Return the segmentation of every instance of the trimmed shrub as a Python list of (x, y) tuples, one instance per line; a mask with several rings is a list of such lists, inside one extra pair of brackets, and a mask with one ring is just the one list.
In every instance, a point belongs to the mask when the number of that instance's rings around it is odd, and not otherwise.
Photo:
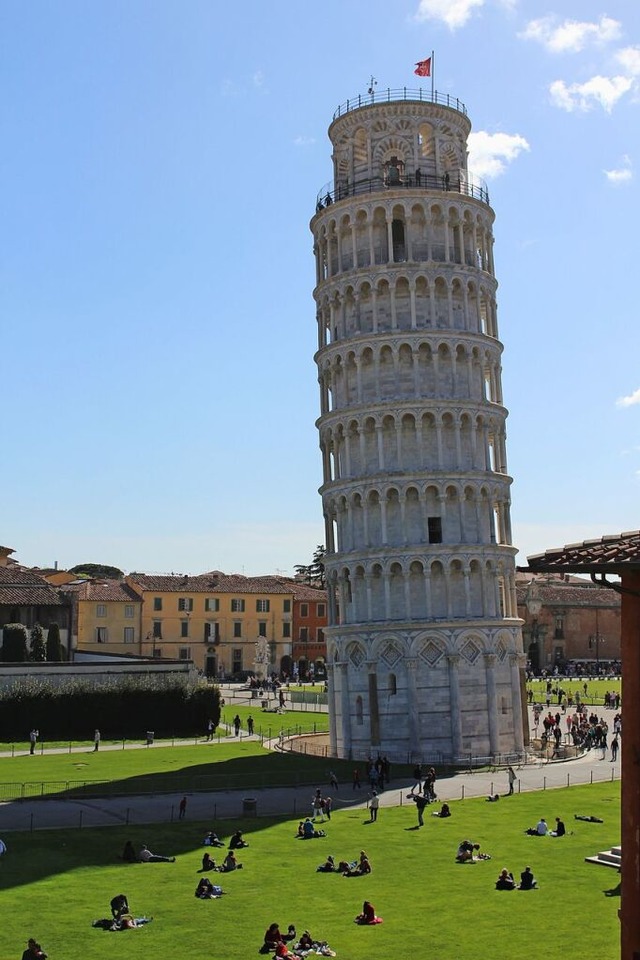
[(18, 623), (4, 624), (3, 632), (2, 660), (5, 662), (24, 662), (28, 660), (27, 639), (27, 631), (25, 625)]
[(30, 659), (35, 662), (42, 662), (46, 661), (46, 649), (43, 629), (39, 623), (35, 623), (30, 632)]
[(52, 622), (49, 627), (47, 636), (46, 647), (46, 661), (59, 662), (63, 660), (63, 651), (60, 638), (60, 627), (56, 622)]
[(101, 685), (75, 679), (56, 684), (37, 678), (23, 679), (0, 691), (0, 729), (5, 740), (23, 739), (32, 727), (39, 729), (43, 740), (71, 740), (87, 738), (87, 731), (99, 728), (104, 739), (144, 739), (147, 730), (153, 730), (157, 737), (190, 736), (204, 731), (210, 718), (217, 727), (220, 717), (220, 697), (218, 689), (206, 683), (189, 684), (153, 677), (134, 680), (112, 680)]

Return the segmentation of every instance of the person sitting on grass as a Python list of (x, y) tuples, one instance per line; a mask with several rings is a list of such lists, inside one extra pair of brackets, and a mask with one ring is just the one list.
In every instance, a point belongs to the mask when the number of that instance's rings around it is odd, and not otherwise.
[(459, 845), (456, 856), (456, 862), (472, 862), (475, 858), (475, 853), (480, 849), (479, 844), (475, 844), (468, 840), (463, 840)]
[(146, 845), (142, 845), (138, 858), (142, 862), (175, 862), (176, 858), (174, 857), (167, 857), (153, 854)]
[(195, 897), (201, 899), (212, 899), (218, 897), (222, 892), (220, 887), (216, 886), (206, 877), (202, 877), (199, 881), (195, 893)]
[(206, 846), (222, 847), (225, 845), (222, 841), (214, 831), (209, 831), (204, 838), (203, 843)]
[(112, 899), (110, 905), (113, 918), (119, 920), (123, 914), (129, 914), (129, 907), (127, 897), (123, 894), (119, 894)]
[(137, 857), (133, 846), (132, 841), (128, 840), (125, 844), (122, 855), (121, 859), (125, 862), (133, 863), (138, 861), (138, 857)]
[(375, 909), (370, 901), (364, 901), (361, 913), (354, 918), (354, 922), (360, 925), (369, 925), (381, 923), (383, 922), (382, 918), (377, 916), (375, 912)]
[(296, 833), (297, 838), (302, 839), (304, 839), (304, 821), (300, 821), (297, 830), (297, 835)]
[(500, 872), (495, 885), (496, 890), (515, 890), (516, 886), (513, 874), (506, 869), (508, 868), (503, 868)]
[(530, 866), (526, 866), (525, 870), (521, 874), (521, 880), (518, 889), (523, 890), (531, 890), (537, 888), (537, 882), (531, 870)]
[(327, 836), (324, 830), (316, 830), (313, 823), (310, 818), (306, 818), (303, 824), (303, 839), (309, 839)]
[(231, 872), (237, 869), (242, 869), (242, 863), (237, 862), (234, 851), (230, 849), (221, 867), (219, 868), (221, 872)]
[(22, 960), (47, 960), (47, 954), (42, 949), (39, 943), (33, 938), (29, 938), (27, 948), (22, 955)]
[(431, 815), (435, 817), (446, 818), (451, 816), (451, 812), (448, 803), (443, 803), (441, 807), (440, 811), (434, 811)]
[(263, 945), (260, 949), (260, 953), (268, 953), (277, 949), (279, 944), (286, 945), (286, 943), (294, 939), (296, 935), (295, 927), (292, 923), (288, 927), (287, 934), (283, 935), (279, 928), (279, 924), (274, 921), (267, 929), (264, 936), (264, 941)]
[(550, 832), (550, 836), (555, 837), (561, 837), (566, 835), (566, 828), (564, 822), (559, 818), (561, 817), (556, 817), (556, 826), (555, 830)]
[(489, 802), (497, 802), (501, 799), (499, 794), (493, 794), (495, 795), (491, 795), (487, 796), (486, 801)]
[(349, 869), (343, 873), (343, 876), (350, 877), (356, 877), (372, 873), (372, 868), (368, 857), (365, 851), (361, 851), (357, 865), (353, 869)]
[(244, 848), (249, 846), (248, 842), (243, 839), (242, 831), (239, 830), (234, 833), (230, 839), (229, 844), (229, 850)]
[(324, 863), (320, 865), (316, 868), (316, 872), (335, 872), (336, 870), (334, 858), (330, 854)]
[(548, 826), (545, 819), (541, 818), (535, 828), (529, 828), (524, 832), (528, 835), (535, 836), (543, 836), (547, 835), (548, 831)]
[(218, 869), (215, 861), (208, 852), (205, 852), (202, 859), (202, 865), (201, 872), (206, 872), (213, 871)]

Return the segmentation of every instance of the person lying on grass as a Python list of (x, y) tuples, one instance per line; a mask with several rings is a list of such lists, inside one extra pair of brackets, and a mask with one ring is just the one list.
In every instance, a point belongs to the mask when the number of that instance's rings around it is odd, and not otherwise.
[(316, 869), (317, 872), (336, 872), (336, 868), (334, 859), (330, 854), (324, 863), (318, 866)]
[(176, 859), (175, 857), (167, 857), (153, 854), (146, 845), (142, 845), (138, 858), (142, 862), (169, 862), (174, 863)]
[(331, 957), (335, 957), (336, 953), (330, 949), (327, 941), (319, 941), (313, 938), (308, 931), (304, 931), (299, 940), (295, 945), (293, 949), (293, 954), (297, 957), (306, 957), (311, 954), (316, 954)]
[(372, 873), (372, 868), (369, 859), (365, 851), (361, 851), (357, 865), (352, 870), (351, 868), (344, 872), (343, 871), (343, 876), (348, 877), (356, 877)]
[(363, 905), (362, 912), (354, 918), (354, 923), (361, 925), (371, 925), (381, 923), (383, 922), (383, 918), (376, 916), (375, 909), (370, 901), (364, 901)]
[(138, 858), (133, 847), (132, 841), (128, 840), (125, 844), (122, 855), (121, 859), (125, 862), (138, 862)]
[(195, 893), (195, 897), (201, 899), (212, 899), (220, 897), (223, 891), (221, 887), (212, 883), (207, 877), (202, 877), (199, 881)]
[(223, 842), (214, 831), (210, 831), (204, 836), (203, 844), (206, 846), (223, 847), (224, 843)]
[(96, 920), (91, 924), (95, 928), (100, 928), (106, 931), (115, 932), (123, 930), (138, 928), (152, 921), (152, 917), (144, 917), (134, 918), (131, 914), (125, 913), (117, 919), (108, 918)]

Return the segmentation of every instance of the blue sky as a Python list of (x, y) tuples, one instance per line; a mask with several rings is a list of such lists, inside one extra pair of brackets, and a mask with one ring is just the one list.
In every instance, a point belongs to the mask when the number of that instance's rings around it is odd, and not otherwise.
[(366, 90), (372, 75), (379, 89), (419, 86), (413, 65), (435, 50), (435, 87), (464, 101), (473, 123), (470, 168), (488, 179), (494, 210), (504, 397), (508, 410), (508, 467), (514, 478), (512, 516), (519, 558), (572, 541), (640, 527), (640, 364), (635, 289), (640, 151), (640, 4), (614, 0), (605, 7), (591, 0), (330, 0), (314, 5), (294, 0), (247, 0), (239, 5), (200, 1), (9, 2), (0, 6), (1, 172), (0, 352), (4, 377), (0, 540), (26, 564), (108, 562), (130, 571), (290, 573), (324, 540), (320, 498), (321, 466), (315, 422), (319, 409), (315, 364), (314, 264), (309, 226), (317, 192), (332, 176), (327, 128), (336, 105)]

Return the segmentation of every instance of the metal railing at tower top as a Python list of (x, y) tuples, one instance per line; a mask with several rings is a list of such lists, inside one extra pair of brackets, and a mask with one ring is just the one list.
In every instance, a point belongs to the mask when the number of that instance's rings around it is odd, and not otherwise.
[(404, 175), (391, 182), (388, 177), (365, 178), (349, 183), (345, 181), (337, 184), (330, 180), (316, 195), (316, 213), (341, 200), (358, 195), (378, 193), (405, 189), (457, 193), (480, 201), (489, 205), (490, 201), (487, 186), (476, 178), (449, 175), (439, 176), (432, 174), (421, 174), (417, 172), (412, 175)]
[(453, 109), (467, 117), (467, 110), (465, 104), (455, 97), (435, 91), (402, 87), (404, 88), (382, 90), (360, 95), (348, 100), (337, 108), (333, 115), (333, 121), (349, 112), (359, 108), (388, 102), (407, 101), (416, 101), (436, 104)]

